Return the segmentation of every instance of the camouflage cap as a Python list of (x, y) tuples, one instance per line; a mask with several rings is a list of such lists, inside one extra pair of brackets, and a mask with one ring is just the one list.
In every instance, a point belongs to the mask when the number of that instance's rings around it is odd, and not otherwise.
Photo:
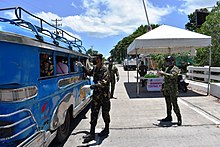
[(175, 57), (168, 55), (170, 56), (168, 56), (164, 59), (167, 61), (175, 61)]
[(90, 57), (92, 58), (98, 58), (102, 60), (103, 56), (102, 54), (95, 54)]

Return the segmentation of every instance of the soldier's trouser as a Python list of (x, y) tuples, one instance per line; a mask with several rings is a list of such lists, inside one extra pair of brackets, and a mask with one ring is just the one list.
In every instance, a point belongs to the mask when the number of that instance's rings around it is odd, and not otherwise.
[(114, 93), (115, 85), (115, 80), (113, 81), (114, 80), (110, 81), (111, 88), (111, 92), (110, 96), (113, 97)]
[(177, 97), (175, 93), (175, 95), (169, 94), (171, 95), (165, 95), (165, 98), (167, 110), (167, 116), (171, 116), (172, 106), (173, 106), (174, 111), (178, 118), (181, 117), (180, 111), (177, 101)]
[(97, 99), (99, 100), (92, 99), (91, 106), (91, 122), (90, 120), (91, 128), (90, 133), (95, 133), (95, 127), (97, 123), (99, 111), (102, 106), (102, 116), (105, 123), (105, 125), (109, 125), (110, 121), (110, 113), (109, 115), (110, 109), (110, 100), (107, 98), (103, 100)]

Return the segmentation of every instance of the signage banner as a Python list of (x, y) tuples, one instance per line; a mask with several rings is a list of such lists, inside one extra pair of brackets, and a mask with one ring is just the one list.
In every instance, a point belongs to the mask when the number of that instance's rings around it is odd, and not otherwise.
[(164, 78), (162, 77), (158, 78), (148, 78), (147, 83), (147, 90), (150, 91), (160, 91), (163, 83), (164, 82)]

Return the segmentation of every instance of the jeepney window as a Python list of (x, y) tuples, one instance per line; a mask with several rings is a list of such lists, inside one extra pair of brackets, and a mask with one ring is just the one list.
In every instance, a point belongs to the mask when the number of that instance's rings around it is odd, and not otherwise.
[[(86, 59), (83, 58), (79, 60), (86, 68)], [(83, 72), (83, 71), (82, 67), (78, 67), (79, 72)]]
[(78, 72), (77, 59), (78, 58), (75, 58), (71, 57), (70, 60), (70, 72)]
[(40, 56), (40, 77), (53, 76), (54, 74), (54, 69), (52, 57), (51, 55), (45, 53), (41, 53)]
[(56, 74), (68, 74), (68, 58), (66, 57), (60, 56), (56, 56)]

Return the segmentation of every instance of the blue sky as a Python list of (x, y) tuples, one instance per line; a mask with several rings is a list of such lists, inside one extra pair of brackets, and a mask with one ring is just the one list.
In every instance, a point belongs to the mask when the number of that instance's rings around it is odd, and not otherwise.
[[(61, 28), (69, 32), (75, 36), (81, 39), (85, 48), (88, 49), (92, 47), (95, 50), (97, 50), (105, 56), (110, 56), (109, 52), (117, 43), (119, 41), (133, 32), (141, 25), (146, 25), (147, 23), (146, 19), (142, 0), (0, 0), (0, 8), (19, 6), (36, 15), (44, 19), (49, 22), (54, 23), (50, 20), (57, 19), (62, 19), (62, 24)], [(164, 24), (173, 26), (183, 28), (188, 21), (187, 15), (195, 11), (195, 9), (208, 7), (212, 7), (216, 4), (217, 0), (145, 0), (146, 5), (149, 19), (150, 23), (155, 24)]]

